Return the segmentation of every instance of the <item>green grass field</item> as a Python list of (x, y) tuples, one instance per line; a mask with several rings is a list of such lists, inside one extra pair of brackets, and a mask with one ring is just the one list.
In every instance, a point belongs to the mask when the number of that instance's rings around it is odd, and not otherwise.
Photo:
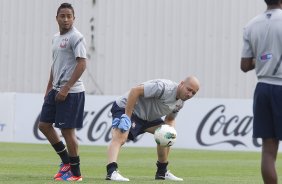
[[(179, 183), (198, 184), (258, 184), (262, 183), (260, 173), (260, 152), (205, 151), (196, 150), (172, 149), (170, 156), (170, 160), (169, 169), (176, 175), (183, 178), (185, 180)], [(59, 183), (53, 181), (52, 176), (58, 171), (59, 158), (54, 152), (51, 146), (47, 144), (29, 144), (7, 143), (0, 143), (0, 184), (46, 184)], [(156, 168), (155, 164), (156, 160), (156, 152), (154, 148), (134, 148), (124, 146), (121, 152), (119, 162), (119, 170), (125, 176), (130, 178), (130, 183), (142, 184), (143, 183), (149, 183), (168, 184), (177, 182), (161, 181), (155, 181), (154, 176)], [(104, 180), (106, 171), (105, 167), (106, 163), (106, 147), (90, 146), (80, 146), (81, 170), (84, 179), (81, 183), (97, 184), (104, 183), (116, 183), (116, 182)], [(280, 184), (282, 177), (282, 160), (278, 158), (277, 166), (280, 179)], [(280, 152), (278, 157), (282, 157)]]

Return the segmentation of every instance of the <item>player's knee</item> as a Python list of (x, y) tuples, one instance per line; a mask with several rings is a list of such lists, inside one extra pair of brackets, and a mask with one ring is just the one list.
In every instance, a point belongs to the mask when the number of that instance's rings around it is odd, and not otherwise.
[(121, 145), (124, 145), (126, 141), (127, 140), (121, 140)]
[(38, 125), (38, 129), (42, 132), (43, 132), (50, 128), (51, 125), (52, 127), (52, 124), (40, 122)]
[(112, 141), (114, 144), (118, 144), (122, 146), (123, 145), (125, 144), (126, 140), (125, 138), (121, 137), (112, 137)]
[(71, 128), (67, 128), (69, 129), (61, 129), (62, 136), (66, 139), (72, 139), (76, 138), (75, 129)]

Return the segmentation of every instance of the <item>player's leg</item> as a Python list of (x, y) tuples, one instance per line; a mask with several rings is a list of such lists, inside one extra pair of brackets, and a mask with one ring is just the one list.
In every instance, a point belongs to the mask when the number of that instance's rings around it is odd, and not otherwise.
[[(108, 163), (106, 167), (107, 172), (106, 179), (106, 180), (123, 181), (129, 181), (129, 179), (122, 176), (118, 171), (118, 166), (117, 161), (121, 146), (126, 142), (128, 135), (128, 131), (123, 133), (116, 127), (113, 127), (111, 131), (112, 135), (112, 139), (108, 147), (107, 154)], [(116, 103), (113, 103), (113, 105), (111, 109), (111, 111), (113, 119), (118, 118), (120, 118), (122, 114), (124, 114), (125, 111), (124, 108), (120, 108)]]
[(107, 174), (106, 178), (107, 180), (124, 181), (129, 181), (129, 179), (122, 176), (118, 173), (118, 166), (117, 161), (121, 146), (126, 142), (128, 136), (128, 132), (126, 132), (122, 133), (119, 129), (115, 128), (113, 128), (112, 131), (112, 139), (108, 147), (107, 154), (108, 159), (107, 170)]
[(270, 183), (277, 184), (277, 177), (275, 165), (277, 154), (279, 142), (275, 137), (282, 137), (281, 133), (282, 129), (281, 125), (281, 112), (282, 104), (281, 100), (282, 100), (281, 96), (282, 88), (278, 93), (278, 97), (275, 93), (275, 86), (263, 83), (258, 83), (255, 90), (254, 97), (254, 102), (253, 109), (254, 113), (253, 128), (253, 138), (262, 138), (263, 140), (262, 144), (261, 167), (261, 172), (263, 179), (266, 184)]
[(64, 137), (67, 147), (69, 155), (70, 167), (70, 171), (66, 173), (61, 177), (56, 179), (57, 180), (78, 181), (82, 181), (82, 178), (80, 170), (80, 160), (79, 153), (78, 142), (76, 134), (76, 128), (82, 128), (83, 123), (83, 119), (84, 107), (85, 99), (84, 92), (79, 93), (69, 93), (65, 101), (57, 104), (57, 114), (56, 118), (55, 127), (60, 128), (63, 137)]
[[(273, 117), (267, 121), (264, 118), (263, 120), (267, 122), (266, 125), (271, 128), (270, 130), (266, 129), (267, 132), (271, 132), (271, 134), (267, 135), (268, 139), (263, 139), (262, 146), (261, 170), (264, 183), (278, 183), (277, 173), (275, 166), (279, 144), (279, 142), (282, 138), (282, 123), (281, 125), (282, 119), (282, 86), (274, 85), (258, 85), (259, 93), (255, 93), (255, 99), (256, 105), (263, 105), (269, 108), (264, 104), (260, 104), (261, 102), (258, 94), (263, 93), (269, 94), (268, 98), (271, 99), (271, 113), (265, 110), (264, 111), (264, 116), (268, 116)], [(258, 111), (258, 107), (254, 110)], [(256, 117), (258, 116), (256, 112)]]
[(263, 139), (262, 148), (261, 168), (262, 176), (265, 184), (277, 184), (277, 175), (275, 167), (275, 162), (276, 162), (279, 140), (275, 139)]
[[(157, 145), (157, 149), (158, 161), (160, 163), (167, 163), (168, 161), (168, 156), (170, 148), (171, 147), (165, 147)], [(160, 127), (163, 123), (162, 120), (159, 125), (153, 126), (146, 129), (145, 132), (147, 132), (153, 134), (154, 134), (155, 130)]]
[(112, 132), (112, 139), (108, 147), (108, 152), (107, 150), (108, 158), (108, 164), (113, 162), (117, 162), (118, 157), (120, 149), (120, 148), (126, 141), (128, 136), (128, 132), (126, 132), (122, 133), (119, 129), (115, 128), (113, 128), (111, 132)]
[(53, 122), (55, 122), (56, 109), (55, 96), (56, 92), (55, 90), (51, 90), (44, 100), (44, 104), (43, 104), (40, 118), (40, 122), (38, 126), (39, 130), (44, 134), (57, 153), (60, 157), (61, 159), (61, 163), (59, 171), (57, 174), (55, 174), (54, 178), (60, 177), (64, 174), (70, 169), (68, 153), (66, 148), (62, 141), (61, 141), (59, 136), (57, 132), (55, 130), (53, 126)]
[(163, 147), (159, 145), (157, 145), (157, 150), (158, 160), (156, 164), (157, 168), (156, 176), (155, 179), (160, 179), (164, 178), (165, 180), (165, 175), (167, 171), (168, 161), (168, 155), (170, 148), (171, 147)]
[(59, 136), (53, 127), (52, 123), (46, 122), (40, 122), (38, 125), (39, 130), (42, 132), (50, 143), (52, 145), (53, 145), (59, 142), (60, 140)]
[(73, 181), (73, 180), (75, 181), (79, 180), (80, 181), (82, 180), (81, 176), (80, 167), (80, 159), (79, 154), (78, 143), (74, 128), (65, 128), (61, 130), (63, 136), (66, 142), (67, 148), (68, 149), (70, 165), (71, 173), (72, 176), (66, 176), (64, 180)]
[[(168, 164), (168, 159), (169, 147), (165, 147), (157, 145), (157, 153), (158, 159), (156, 164), (157, 168), (156, 175), (155, 174), (155, 179), (165, 179), (165, 176), (168, 170), (167, 168)], [(155, 130), (162, 125), (160, 124), (161, 125), (154, 126), (146, 129), (145, 131), (149, 133), (154, 134)]]
[[(167, 168), (169, 161), (168, 163), (168, 158), (170, 150), (170, 147), (165, 147), (157, 145), (157, 153), (158, 159), (156, 164), (157, 168), (156, 174), (155, 175), (155, 179), (158, 180), (168, 180), (181, 181), (184, 179), (177, 177), (170, 172)], [(154, 134), (155, 130), (159, 127), (164, 123), (162, 119), (160, 119), (149, 123), (146, 123), (151, 125), (151, 127), (146, 128), (145, 131), (146, 132), (153, 134)]]
[(63, 143), (60, 139), (59, 136), (53, 127), (51, 123), (47, 123), (41, 122), (39, 124), (39, 128), (40, 130), (46, 137), (56, 152), (60, 157), (61, 159), (61, 163), (59, 167), (59, 171), (54, 175), (54, 179), (61, 177), (63, 175), (70, 170), (70, 162), (68, 152), (65, 145)]

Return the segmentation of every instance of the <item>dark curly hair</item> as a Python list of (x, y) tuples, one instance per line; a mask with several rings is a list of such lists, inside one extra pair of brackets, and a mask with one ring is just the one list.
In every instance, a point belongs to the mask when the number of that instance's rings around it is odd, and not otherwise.
[(62, 3), (58, 9), (57, 12), (57, 17), (58, 15), (60, 10), (64, 8), (68, 8), (72, 10), (73, 14), (74, 17), (74, 10), (71, 4), (69, 3)]
[(278, 5), (281, 1), (282, 0), (264, 0), (267, 5)]

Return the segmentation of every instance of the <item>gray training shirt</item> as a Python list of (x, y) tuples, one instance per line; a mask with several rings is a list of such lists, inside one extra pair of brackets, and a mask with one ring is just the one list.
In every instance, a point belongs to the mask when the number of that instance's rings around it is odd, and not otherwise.
[(258, 80), (258, 82), (262, 82), (270, 84), (278, 85), (282, 85), (282, 70), (281, 66), (282, 58), (282, 9), (271, 9), (273, 10), (268, 10), (261, 14), (255, 17), (245, 26), (243, 34), (243, 39), (244, 43), (242, 51), (242, 58), (255, 58), (256, 62), (256, 67), (255, 68)]
[[(140, 85), (144, 85), (144, 97), (140, 97), (135, 106), (133, 113), (143, 120), (152, 121), (172, 113), (176, 115), (179, 110), (183, 107), (184, 101), (176, 99), (176, 96), (178, 84), (172, 81), (164, 79), (154, 79), (156, 80), (151, 80), (143, 83)], [(115, 101), (119, 107), (125, 108), (127, 101), (129, 90), (127, 93)]]
[[(78, 57), (82, 58), (86, 58), (85, 40), (82, 34), (74, 27), (66, 33), (62, 35), (59, 33), (55, 34), (52, 43), (52, 51), (53, 63), (52, 67), (53, 81), (53, 89), (58, 90), (70, 79), (72, 75), (77, 64), (76, 58)], [(81, 79), (79, 79), (70, 89), (69, 93), (77, 93), (85, 91), (85, 89)]]

